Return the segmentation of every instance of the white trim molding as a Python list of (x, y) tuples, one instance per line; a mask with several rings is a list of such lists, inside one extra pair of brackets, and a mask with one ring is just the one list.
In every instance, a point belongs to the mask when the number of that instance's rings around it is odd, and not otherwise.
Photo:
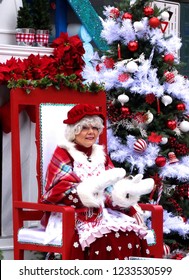
[(12, 57), (23, 59), (23, 58), (27, 58), (30, 54), (33, 54), (38, 55), (36, 54), (45, 55), (51, 55), (53, 52), (53, 48), (41, 47), (34, 47), (26, 46), (28, 47), (15, 45), (4, 44), (0, 44), (0, 61), (1, 63), (5, 62)]

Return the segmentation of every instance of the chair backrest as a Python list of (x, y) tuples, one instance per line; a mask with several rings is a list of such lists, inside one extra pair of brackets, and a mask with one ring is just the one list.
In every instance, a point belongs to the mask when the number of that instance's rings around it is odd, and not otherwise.
[(44, 103), (40, 105), (40, 138), (41, 148), (40, 146), (41, 152), (41, 169), (42, 167), (41, 173), (42, 171), (41, 177), (43, 185), (44, 185), (45, 177), (47, 168), (51, 158), (53, 152), (58, 144), (62, 143), (64, 138), (65, 125), (63, 121), (67, 116), (67, 112), (76, 104), (60, 104), (48, 103)]
[[(11, 112), (12, 134), (12, 163), (14, 167), (12, 173), (13, 195), (13, 201), (22, 201), (23, 196), (22, 195), (23, 190), (22, 181), (21, 156), (20, 153), (20, 137), (19, 114), (21, 108), (31, 106), (30, 109), (35, 116), (36, 128), (36, 134), (35, 139), (37, 151), (37, 158), (36, 173), (38, 184), (38, 202), (43, 191), (45, 172), (52, 153), (62, 136), (64, 130), (63, 119), (66, 118), (67, 112), (73, 105), (81, 103), (93, 104), (99, 108), (106, 117), (106, 94), (102, 91), (97, 93), (85, 92), (80, 92), (66, 88), (57, 91), (55, 88), (49, 88), (47, 89), (34, 89), (29, 95), (22, 89), (17, 89), (11, 90)], [(106, 128), (99, 138), (99, 143), (106, 145), (107, 140), (106, 135)]]

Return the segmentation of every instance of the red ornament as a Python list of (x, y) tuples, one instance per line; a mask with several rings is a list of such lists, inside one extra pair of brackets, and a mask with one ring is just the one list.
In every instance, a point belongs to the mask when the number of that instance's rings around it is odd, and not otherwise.
[(146, 149), (147, 148), (147, 144), (145, 140), (141, 139), (139, 139), (134, 143), (133, 147), (135, 151), (139, 153), (143, 153)]
[(180, 103), (176, 105), (177, 110), (180, 111), (184, 111), (186, 108), (184, 103)]
[(152, 7), (148, 6), (144, 7), (143, 11), (145, 15), (146, 16), (150, 16), (154, 14), (154, 9)]
[(109, 16), (114, 19), (118, 18), (120, 14), (120, 12), (118, 8), (114, 8), (110, 10), (110, 12)]
[(174, 130), (176, 127), (176, 121), (172, 120), (168, 120), (167, 123), (167, 127), (172, 130)]
[(160, 21), (157, 17), (153, 17), (149, 19), (149, 23), (150, 27), (155, 28), (159, 27), (161, 22)]
[(158, 156), (155, 161), (156, 165), (159, 167), (163, 167), (166, 163), (166, 158), (163, 156)]
[(138, 41), (130, 41), (127, 46), (128, 46), (128, 49), (133, 52), (135, 52), (138, 48)]
[(127, 12), (123, 14), (122, 19), (125, 20), (123, 19), (128, 19), (132, 20), (132, 15), (129, 13)]
[(121, 110), (123, 115), (125, 116), (129, 116), (130, 114), (130, 109), (127, 107), (122, 107)]
[(174, 81), (175, 76), (174, 73), (168, 71), (164, 73), (165, 78), (167, 83), (171, 83), (169, 84), (174, 83), (175, 79)]
[(171, 65), (172, 63), (173, 65), (174, 59), (174, 55), (170, 54), (165, 54), (163, 58), (164, 62)]

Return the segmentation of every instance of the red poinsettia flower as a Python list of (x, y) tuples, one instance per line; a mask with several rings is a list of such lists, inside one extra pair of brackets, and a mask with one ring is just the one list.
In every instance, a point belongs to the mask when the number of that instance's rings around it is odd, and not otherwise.
[(0, 71), (0, 84), (4, 83), (5, 79), (5, 75), (3, 73), (2, 74), (0, 69)]
[(118, 80), (121, 82), (126, 82), (130, 77), (131, 76), (127, 73), (121, 73), (120, 75), (119, 73)]
[(83, 47), (83, 44), (81, 40), (78, 35), (75, 35), (70, 37), (69, 38), (68, 33), (63, 33), (63, 31), (60, 35), (60, 37), (55, 39), (51, 45), (54, 49), (54, 56), (58, 58), (61, 58), (61, 54), (64, 54), (64, 52), (69, 51), (70, 51), (74, 54), (75, 51), (81, 55), (82, 55), (86, 52), (85, 51)]
[(83, 44), (78, 35), (75, 35), (70, 37), (69, 38), (67, 33), (61, 33), (60, 37), (54, 40), (52, 45), (54, 48), (54, 58), (57, 64), (57, 67), (58, 73), (62, 73), (65, 75), (70, 75), (74, 73), (80, 76), (81, 74), (82, 69), (84, 65), (84, 61), (82, 57), (85, 52), (84, 47), (83, 49)]
[(146, 103), (151, 104), (156, 100), (155, 95), (152, 93), (150, 93), (146, 95)]
[(59, 37), (53, 40), (52, 45), (51, 43), (51, 47), (56, 48), (60, 45), (64, 44), (69, 41), (69, 38), (68, 33), (61, 32)]
[(114, 67), (114, 63), (115, 63), (113, 58), (106, 57), (104, 61), (104, 65), (105, 65), (107, 69), (112, 69)]
[(162, 140), (162, 136), (157, 134), (154, 132), (152, 132), (148, 137), (148, 141), (154, 143), (160, 143)]
[(0, 66), (0, 84), (3, 84), (6, 80), (7, 82), (7, 78), (5, 77), (9, 76), (10, 69), (6, 65), (2, 64)]
[(85, 63), (83, 57), (85, 52), (83, 44), (78, 35), (76, 35), (69, 37), (67, 33), (62, 32), (59, 38), (56, 38), (51, 45), (54, 49), (52, 55), (48, 56), (45, 55), (43, 56), (31, 54), (26, 58), (21, 60), (21, 59), (12, 58), (4, 63), (0, 63), (0, 84), (7, 83), (9, 88), (14, 87), (21, 87), (25, 89), (29, 92), (33, 88), (42, 83), (43, 86), (48, 86), (56, 83), (58, 89), (61, 85), (65, 85), (77, 88), (83, 89), (82, 78), (81, 74)]
[(13, 71), (18, 67), (17, 64), (18, 60), (19, 60), (20, 62), (20, 60), (19, 58), (17, 61), (17, 59), (13, 57), (11, 59), (7, 60), (6, 65), (9, 69), (11, 71)]

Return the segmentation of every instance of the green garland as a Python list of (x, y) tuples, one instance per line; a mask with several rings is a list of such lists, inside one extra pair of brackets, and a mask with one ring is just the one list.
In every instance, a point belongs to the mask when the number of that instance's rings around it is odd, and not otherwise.
[(64, 87), (67, 87), (76, 90), (80, 92), (87, 92), (85, 91), (94, 92), (98, 92), (102, 90), (104, 90), (104, 88), (103, 84), (98, 84), (94, 82), (90, 84), (84, 84), (81, 79), (79, 79), (77, 75), (73, 74), (69, 76), (65, 76), (64, 74), (58, 74), (53, 78), (55, 79), (52, 79), (47, 76), (43, 77), (42, 79), (36, 80), (31, 80), (21, 79), (17, 80), (11, 79), (8, 82), (7, 87), (10, 89), (17, 88), (21, 88), (25, 90), (28, 95), (33, 89), (38, 88), (45, 89), (52, 86), (59, 90)]

